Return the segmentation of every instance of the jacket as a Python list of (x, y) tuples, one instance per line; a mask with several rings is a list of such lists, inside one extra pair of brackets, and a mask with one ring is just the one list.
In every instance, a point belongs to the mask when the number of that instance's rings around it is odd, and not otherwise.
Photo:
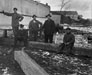
[(67, 35), (67, 32), (64, 36), (63, 42), (66, 43), (68, 43), (73, 44), (75, 41), (75, 37), (72, 33), (68, 33)]
[(50, 19), (51, 20), (46, 20), (42, 28), (43, 29), (45, 34), (49, 35), (53, 35), (55, 31), (55, 25), (54, 21)]
[(29, 30), (32, 31), (36, 31), (40, 30), (39, 24), (40, 25), (42, 25), (42, 23), (37, 20), (32, 20), (31, 22), (30, 20), (29, 26)]
[(4, 12), (4, 15), (11, 16), (12, 18), (12, 27), (18, 27), (19, 25), (19, 21), (23, 20), (23, 16), (17, 13), (12, 13)]

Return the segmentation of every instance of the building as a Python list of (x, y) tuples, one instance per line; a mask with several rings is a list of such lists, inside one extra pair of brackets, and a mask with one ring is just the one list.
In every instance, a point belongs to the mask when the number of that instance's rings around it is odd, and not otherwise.
[[(0, 0), (0, 11), (5, 10), (3, 11), (12, 12), (14, 11), (12, 10), (14, 7), (18, 8), (18, 12), (21, 14), (30, 15), (31, 17), (34, 13), (35, 14), (39, 17), (44, 17), (48, 14), (50, 13), (50, 6), (49, 5), (40, 3), (36, 1), (30, 0)], [(11, 17), (8, 17), (2, 14), (0, 14), (0, 25), (10, 25), (11, 23)], [(29, 17), (25, 17), (23, 21), (20, 23), (26, 24), (24, 25), (28, 25), (30, 20), (32, 19)], [(43, 22), (45, 19), (46, 18), (39, 18), (39, 20)]]
[(58, 24), (62, 23), (66, 23), (70, 22), (70, 20), (74, 21), (72, 20), (78, 20), (78, 16), (79, 16), (77, 12), (78, 11), (50, 11), (51, 15), (52, 13), (52, 18), (55, 22), (56, 23), (60, 23)]
[(79, 16), (77, 12), (78, 11), (63, 11), (60, 13), (66, 16), (66, 17), (70, 17), (71, 19), (78, 20), (78, 16)]
[(50, 12), (52, 16), (52, 18), (55, 22), (55, 24), (60, 24), (61, 16), (61, 14), (55, 11), (50, 11)]

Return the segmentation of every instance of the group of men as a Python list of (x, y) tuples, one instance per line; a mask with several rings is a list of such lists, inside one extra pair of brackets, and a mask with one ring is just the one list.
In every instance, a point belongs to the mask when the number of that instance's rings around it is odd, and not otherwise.
[[(42, 23), (40, 21), (36, 20), (36, 17), (38, 16), (34, 15), (32, 16), (33, 20), (30, 21), (29, 26), (29, 36), (30, 40), (35, 41), (37, 41), (38, 36), (38, 32), (40, 31), (44, 31), (44, 39), (45, 43), (53, 43), (53, 36), (56, 31), (56, 27), (54, 22), (51, 18), (51, 15), (49, 14), (45, 16), (47, 17), (47, 19), (42, 26)], [(22, 21), (24, 17), (23, 16), (23, 15), (18, 14), (17, 11), (19, 9), (15, 8), (13, 9), (14, 13), (10, 13), (2, 11), (3, 14), (9, 16), (13, 17), (12, 18), (12, 27), (14, 35), (14, 43), (16, 46), (17, 40), (24, 41), (24, 45), (26, 46), (27, 44), (28, 35), (26, 34), (28, 34), (26, 30), (23, 29), (24, 25), (20, 24), (22, 25), (19, 25), (19, 21)], [(71, 50), (74, 44), (75, 40), (75, 39), (74, 35), (71, 33), (71, 29), (69, 28), (67, 28), (66, 31), (67, 31), (64, 37), (62, 46), (60, 45), (62, 50), (63, 48), (64, 50), (64, 47), (68, 46)]]

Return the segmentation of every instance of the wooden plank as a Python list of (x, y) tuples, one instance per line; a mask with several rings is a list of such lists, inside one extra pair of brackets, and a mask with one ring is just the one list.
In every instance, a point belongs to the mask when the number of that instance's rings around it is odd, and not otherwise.
[[(29, 45), (28, 46), (31, 50), (32, 48), (35, 49), (40, 50), (40, 49), (44, 51), (45, 50), (49, 51), (50, 52), (54, 52), (52, 51), (57, 52), (58, 51), (58, 47), (59, 45), (52, 43), (54, 44), (40, 42), (29, 41)], [(74, 47), (73, 52), (78, 54), (79, 55), (84, 55), (91, 56), (92, 58), (92, 49), (83, 48), (79, 47)], [(1, 38), (0, 44), (5, 45), (7, 45), (10, 46), (15, 44), (13, 42), (15, 41), (13, 39), (5, 38)]]
[(30, 57), (23, 51), (15, 51), (14, 53), (14, 57), (17, 62), (18, 62), (21, 67), (23, 71), (26, 75), (50, 75), (41, 67)]
[(29, 47), (34, 48), (45, 50), (53, 51), (57, 51), (58, 49), (59, 44), (58, 46), (58, 44), (51, 43), (53, 44), (49, 43), (38, 42), (34, 42), (33, 41), (29, 42)]

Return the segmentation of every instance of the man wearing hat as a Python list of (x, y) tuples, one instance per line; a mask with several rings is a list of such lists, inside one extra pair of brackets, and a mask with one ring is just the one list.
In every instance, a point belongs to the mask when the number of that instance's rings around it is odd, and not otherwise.
[(40, 21), (36, 20), (36, 17), (38, 16), (34, 15), (32, 16), (33, 20), (30, 21), (29, 26), (29, 37), (31, 41), (37, 41), (38, 35), (38, 31), (40, 30), (40, 26), (42, 26), (42, 23)]
[(14, 38), (14, 43), (15, 47), (18, 41), (20, 42), (23, 42), (25, 47), (26, 46), (28, 45), (28, 40), (27, 42), (28, 38), (28, 32), (25, 28), (24, 30), (24, 26), (25, 25), (21, 24), (20, 23), (18, 33), (15, 39)]
[(51, 19), (51, 15), (49, 14), (45, 16), (47, 17), (47, 19), (44, 24), (42, 28), (44, 31), (45, 39), (45, 43), (52, 43), (53, 41), (53, 35), (55, 31), (55, 24), (53, 20)]
[(72, 49), (74, 45), (75, 40), (75, 36), (71, 33), (71, 29), (69, 28), (66, 29), (66, 34), (64, 36), (63, 40), (63, 44), (60, 45), (60, 52), (64, 51), (64, 49), (68, 50), (65, 52), (72, 54)]
[(11, 13), (10, 13), (2, 11), (3, 14), (9, 16), (13, 17), (12, 18), (12, 27), (14, 35), (15, 38), (17, 35), (18, 28), (19, 24), (20, 23), (18, 22), (23, 20), (23, 16), (17, 13), (18, 8), (17, 10), (17, 8), (13, 8), (13, 11), (15, 12)]

